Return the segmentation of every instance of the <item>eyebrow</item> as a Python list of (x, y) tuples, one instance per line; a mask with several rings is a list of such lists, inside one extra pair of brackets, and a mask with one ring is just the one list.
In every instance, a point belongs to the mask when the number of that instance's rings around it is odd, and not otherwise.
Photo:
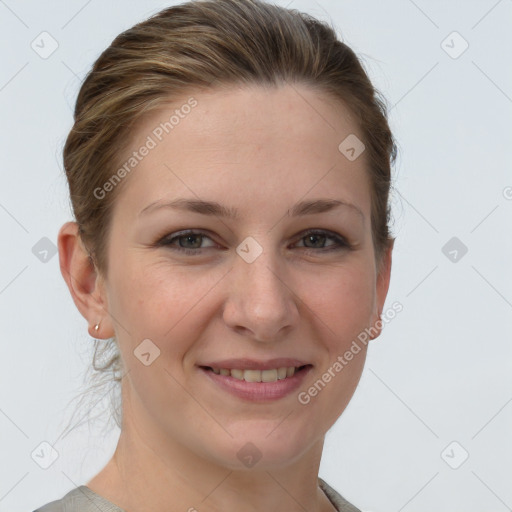
[[(228, 208), (217, 202), (193, 199), (181, 198), (166, 202), (158, 201), (151, 203), (142, 210), (139, 215), (164, 208), (176, 209), (193, 212), (205, 215), (212, 215), (237, 220), (240, 218), (237, 208)], [(359, 214), (363, 221), (365, 218), (363, 212), (355, 205), (346, 201), (331, 199), (315, 199), (317, 200), (302, 201), (295, 204), (292, 208), (286, 211), (288, 216), (302, 216), (327, 212), (339, 207), (347, 207)]]

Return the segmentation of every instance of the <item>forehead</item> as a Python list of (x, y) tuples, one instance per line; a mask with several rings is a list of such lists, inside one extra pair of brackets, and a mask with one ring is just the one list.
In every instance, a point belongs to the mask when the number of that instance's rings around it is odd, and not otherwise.
[(160, 198), (189, 197), (215, 199), (242, 211), (251, 204), (257, 208), (268, 208), (269, 203), (287, 204), (308, 195), (341, 198), (358, 203), (362, 209), (369, 207), (369, 185), (365, 152), (352, 162), (340, 150), (339, 145), (353, 137), (362, 140), (359, 126), (347, 106), (322, 92), (299, 84), (276, 87), (251, 86), (219, 88), (207, 91), (192, 91), (148, 114), (137, 125), (130, 139), (129, 149), (121, 156), (124, 163), (131, 161), (118, 203), (124, 203), (131, 213), (138, 212), (150, 203)]

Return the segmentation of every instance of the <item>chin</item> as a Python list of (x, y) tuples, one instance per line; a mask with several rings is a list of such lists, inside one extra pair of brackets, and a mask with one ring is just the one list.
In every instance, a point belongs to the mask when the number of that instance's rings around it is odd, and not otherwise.
[(206, 447), (211, 457), (216, 463), (234, 471), (246, 470), (257, 471), (265, 471), (283, 468), (297, 461), (315, 442), (324, 439), (320, 431), (315, 437), (309, 428), (304, 425), (302, 429), (285, 419), (286, 413), (278, 421), (272, 420), (253, 420), (241, 421), (227, 429), (233, 437), (226, 435), (218, 439), (209, 439), (209, 443)]

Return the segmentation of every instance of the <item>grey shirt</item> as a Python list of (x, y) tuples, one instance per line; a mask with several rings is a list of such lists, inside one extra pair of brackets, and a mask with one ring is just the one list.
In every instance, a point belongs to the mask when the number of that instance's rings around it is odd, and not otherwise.
[[(58, 500), (50, 502), (34, 511), (35, 512), (124, 512), (123, 510), (85, 486), (84, 484), (70, 491), (62, 498)], [(347, 501), (336, 491), (320, 478), (318, 478), (319, 485), (338, 512), (362, 512), (358, 509)]]

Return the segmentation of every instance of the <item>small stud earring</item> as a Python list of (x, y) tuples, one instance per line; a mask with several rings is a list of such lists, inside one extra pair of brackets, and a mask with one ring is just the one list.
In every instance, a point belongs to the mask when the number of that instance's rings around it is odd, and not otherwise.
[(95, 331), (97, 332), (99, 329), (99, 323), (97, 323), (94, 327)]

